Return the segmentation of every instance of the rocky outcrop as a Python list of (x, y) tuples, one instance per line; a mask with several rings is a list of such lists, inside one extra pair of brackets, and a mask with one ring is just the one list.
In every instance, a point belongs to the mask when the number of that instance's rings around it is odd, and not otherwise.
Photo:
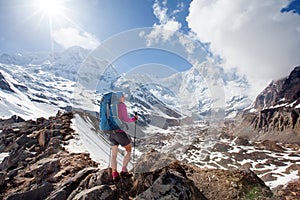
[[(200, 168), (177, 160), (170, 156), (154, 151), (147, 153), (136, 162), (132, 177), (122, 177), (117, 183), (112, 180), (110, 168), (100, 169), (96, 163), (92, 161), (87, 153), (69, 153), (62, 147), (72, 137), (73, 131), (70, 127), (72, 117), (72, 113), (58, 113), (57, 116), (48, 119), (40, 118), (35, 121), (31, 120), (22, 122), (2, 123), (1, 144), (2, 152), (11, 152), (0, 165), (0, 199), (45, 199), (49, 200), (60, 199), (196, 199), (223, 199), (249, 199), (254, 195), (256, 199), (270, 199), (274, 196), (271, 191), (255, 173), (249, 170), (228, 170)], [(220, 145), (215, 149), (224, 149)]]
[(288, 77), (277, 81), (273, 81), (256, 99), (252, 107), (244, 112), (241, 117), (241, 124), (233, 131), (235, 135), (244, 136), (251, 140), (262, 140), (269, 139), (289, 143), (300, 143), (300, 93), (300, 66), (297, 66)]
[[(63, 149), (62, 145), (68, 141), (72, 136), (73, 131), (70, 127), (72, 117), (72, 113), (59, 113), (54, 117), (48, 119), (40, 118), (35, 121), (32, 120), (19, 122), (18, 120), (1, 120), (0, 128), (2, 129), (0, 148), (2, 152), (9, 152), (9, 156), (4, 159), (0, 165), (0, 199), (45, 199), (55, 190), (59, 187), (65, 194), (70, 194), (77, 186), (81, 180), (77, 176), (77, 180), (72, 182), (71, 177), (75, 178), (79, 171), (83, 170), (89, 167), (97, 167), (97, 163), (93, 162), (86, 153), (76, 154), (72, 154)], [(71, 187), (60, 187), (60, 182), (68, 182)]]
[(294, 107), (298, 104), (300, 103), (300, 66), (296, 67), (295, 67), (288, 77), (285, 78), (277, 81), (272, 81), (257, 97), (254, 103), (254, 109), (261, 110), (272, 107), (278, 106), (282, 104), (289, 104), (293, 103), (294, 104), (289, 107)]
[[(134, 172), (134, 176), (130, 178), (122, 178), (118, 183), (113, 183), (110, 174), (112, 169), (103, 169), (88, 175), (80, 184), (78, 188), (69, 195), (68, 199), (192, 199), (196, 200), (217, 199), (247, 199), (253, 193), (256, 199), (271, 199), (273, 195), (269, 188), (253, 172), (240, 170), (231, 171), (223, 170), (201, 169), (185, 163), (180, 162), (175, 159), (164, 154), (153, 151), (144, 155), (137, 163)], [(60, 193), (58, 191), (54, 193)]]
[(14, 92), (11, 88), (9, 84), (6, 80), (4, 76), (3, 76), (1, 72), (0, 73), (0, 89), (5, 91)]

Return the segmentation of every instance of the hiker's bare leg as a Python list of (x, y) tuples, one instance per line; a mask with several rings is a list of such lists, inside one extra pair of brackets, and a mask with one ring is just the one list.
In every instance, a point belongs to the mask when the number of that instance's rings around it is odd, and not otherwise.
[(127, 168), (127, 166), (130, 160), (131, 156), (131, 151), (132, 147), (131, 143), (129, 144), (124, 147), (126, 151), (126, 155), (124, 156), (123, 163), (123, 167)]
[(111, 165), (112, 171), (117, 171), (117, 160), (118, 146), (116, 145), (114, 146), (112, 146), (111, 151), (112, 151), (111, 154), (112, 152), (111, 159)]

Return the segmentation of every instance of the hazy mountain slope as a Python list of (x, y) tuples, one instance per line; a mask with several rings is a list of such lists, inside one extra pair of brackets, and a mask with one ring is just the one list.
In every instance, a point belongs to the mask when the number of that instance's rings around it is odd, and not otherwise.
[(12, 115), (18, 115), (26, 119), (52, 115), (56, 113), (58, 109), (64, 108), (70, 105), (71, 88), (73, 87), (74, 83), (65, 79), (57, 77), (51, 74), (38, 71), (34, 73), (21, 66), (7, 65), (0, 64), (0, 71), (1, 75), (0, 79), (1, 117), (4, 118), (9, 117)]
[[(77, 82), (79, 76), (84, 80), (89, 78), (89, 74), (93, 71), (85, 72), (81, 65), (88, 56), (89, 52), (79, 47), (72, 47), (62, 52), (46, 53), (47, 52), (34, 53), (12, 54), (2, 54), (0, 57), (1, 69), (6, 80), (15, 83), (13, 96), (21, 95), (21, 99), (34, 102), (33, 105), (46, 112), (70, 105), (77, 107), (82, 107), (89, 110), (98, 111), (99, 102), (102, 93), (113, 90), (121, 90), (132, 96), (129, 103), (131, 111), (138, 109), (144, 118), (144, 123), (154, 122), (158, 119), (169, 119), (168, 124), (179, 124), (178, 120), (189, 118), (195, 120), (210, 118), (213, 112), (222, 112), (221, 117), (233, 117), (241, 110), (249, 106), (250, 102), (247, 94), (248, 84), (245, 78), (238, 76), (235, 71), (226, 72), (220, 68), (208, 62), (203, 63), (184, 72), (179, 72), (169, 77), (162, 79), (155, 79), (141, 75), (136, 75), (130, 78), (127, 74), (121, 74), (111, 65), (104, 61), (97, 60), (97, 58), (90, 58), (87, 64), (93, 66), (92, 68), (96, 70), (98, 65), (104, 65), (108, 67), (104, 73), (97, 79), (97, 88), (92, 88), (88, 85), (84, 92), (80, 93), (80, 98), (74, 97), (74, 90), (78, 89)], [(11, 112), (6, 112), (5, 116), (15, 113), (30, 115), (30, 107), (24, 105), (20, 111), (18, 107), (5, 105), (4, 107), (9, 107), (13, 108)], [(155, 116), (155, 121), (148, 116)], [(45, 109), (41, 108), (42, 106), (50, 107)]]
[(147, 88), (152, 94), (158, 98), (169, 107), (179, 112), (183, 115), (193, 118), (194, 120), (209, 119), (213, 112), (218, 112), (220, 109), (223, 113), (223, 117), (232, 118), (240, 111), (247, 107), (252, 103), (248, 96), (249, 85), (245, 77), (239, 77), (234, 70), (227, 72), (209, 62), (205, 62), (197, 66), (193, 67), (185, 72), (178, 72), (166, 78), (158, 78), (142, 75), (135, 74), (132, 76), (126, 75), (121, 79), (119, 80), (118, 89), (132, 94), (138, 88), (142, 86)]

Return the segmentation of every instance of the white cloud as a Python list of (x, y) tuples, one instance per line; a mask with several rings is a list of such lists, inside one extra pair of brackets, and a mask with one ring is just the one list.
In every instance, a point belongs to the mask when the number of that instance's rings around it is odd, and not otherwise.
[(177, 9), (173, 11), (172, 15), (174, 15), (183, 11), (184, 9), (184, 3), (183, 2), (179, 2), (178, 4), (177, 2), (177, 7), (176, 5)]
[(153, 11), (155, 16), (159, 19), (160, 23), (166, 23), (168, 19), (167, 12), (168, 11), (167, 7), (162, 7), (166, 5), (166, 1), (164, 1), (162, 2), (163, 6), (160, 5), (158, 0), (156, 0), (154, 4), (153, 5)]
[(68, 48), (72, 46), (79, 46), (88, 49), (94, 49), (100, 44), (98, 40), (87, 32), (81, 31), (75, 28), (67, 27), (69, 28), (62, 28), (58, 30), (54, 30), (52, 33), (52, 39), (58, 44), (65, 48)]
[(159, 24), (154, 24), (153, 27), (153, 31), (149, 32), (151, 33), (146, 36), (147, 41), (147, 45), (150, 46), (153, 42), (157, 43), (161, 41), (165, 42), (169, 40), (181, 27), (181, 23), (177, 22), (174, 17), (168, 15), (168, 9), (166, 6), (167, 1), (165, 0), (161, 3), (157, 0), (156, 0), (153, 6), (153, 10), (154, 14), (157, 18), (159, 20)]
[(269, 81), (278, 79), (287, 76), (295, 66), (300, 64), (300, 16), (292, 13), (280, 13), (280, 10), (286, 6), (290, 1), (286, 0), (253, 0), (249, 1), (241, 0), (193, 0), (190, 5), (189, 14), (187, 18), (188, 24), (192, 31), (196, 33), (201, 42), (206, 42), (210, 43), (210, 50), (216, 55), (220, 55), (224, 60), (224, 68), (238, 67), (240, 72), (247, 75), (254, 88), (253, 92), (257, 95), (266, 85)]

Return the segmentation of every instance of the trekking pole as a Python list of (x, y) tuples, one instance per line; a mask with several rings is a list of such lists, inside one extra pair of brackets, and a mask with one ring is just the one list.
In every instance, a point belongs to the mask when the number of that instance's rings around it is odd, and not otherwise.
[(138, 115), (136, 111), (135, 114), (135, 119), (136, 117), (135, 126), (134, 133), (134, 137), (133, 148), (134, 146), (133, 151), (133, 166), (134, 164), (133, 169), (135, 169), (135, 146), (136, 132), (137, 117), (137, 115)]
[(111, 153), (112, 149), (111, 151), (112, 147), (110, 144), (110, 150), (108, 162), (108, 169), (110, 167), (111, 159)]

